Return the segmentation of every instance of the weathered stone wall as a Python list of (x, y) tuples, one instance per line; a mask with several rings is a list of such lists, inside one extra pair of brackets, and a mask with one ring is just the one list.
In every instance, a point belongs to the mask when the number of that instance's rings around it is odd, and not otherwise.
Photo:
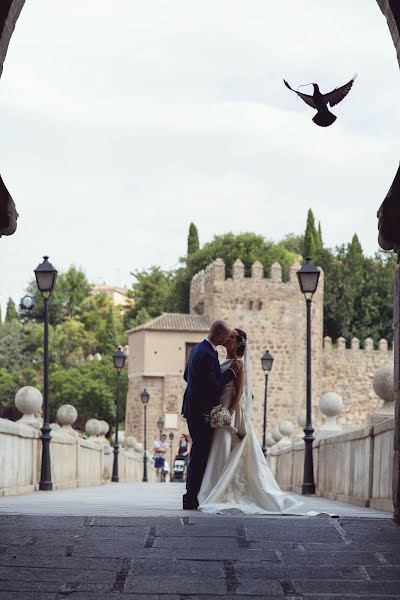
[(372, 380), (377, 369), (382, 366), (393, 363), (393, 352), (388, 347), (387, 341), (381, 340), (375, 348), (372, 340), (368, 338), (360, 349), (360, 341), (356, 338), (351, 339), (350, 348), (346, 346), (346, 341), (341, 337), (333, 348), (331, 339), (327, 336), (324, 340), (323, 361), (322, 393), (334, 391), (340, 395), (344, 402), (344, 410), (338, 418), (340, 425), (345, 428), (365, 425), (369, 415), (375, 412), (382, 402), (375, 393), (372, 386)]

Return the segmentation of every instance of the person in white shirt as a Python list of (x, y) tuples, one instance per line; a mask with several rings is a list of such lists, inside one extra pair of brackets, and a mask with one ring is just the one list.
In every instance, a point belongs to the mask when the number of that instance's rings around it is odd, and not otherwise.
[(153, 451), (154, 451), (155, 467), (157, 476), (159, 481), (163, 481), (163, 472), (165, 461), (165, 456), (168, 448), (167, 437), (164, 433), (159, 440), (154, 440)]

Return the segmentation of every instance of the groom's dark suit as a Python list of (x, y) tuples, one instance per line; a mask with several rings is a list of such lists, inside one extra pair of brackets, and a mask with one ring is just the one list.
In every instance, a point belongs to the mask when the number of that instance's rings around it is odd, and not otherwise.
[(187, 421), (192, 442), (186, 487), (187, 491), (183, 498), (184, 508), (192, 508), (198, 506), (197, 495), (200, 488), (208, 458), (212, 436), (212, 430), (209, 423), (205, 421), (204, 415), (219, 403), (220, 394), (223, 386), (236, 376), (231, 368), (221, 374), (217, 353), (206, 339), (192, 349), (184, 375), (187, 386), (185, 391), (182, 412)]

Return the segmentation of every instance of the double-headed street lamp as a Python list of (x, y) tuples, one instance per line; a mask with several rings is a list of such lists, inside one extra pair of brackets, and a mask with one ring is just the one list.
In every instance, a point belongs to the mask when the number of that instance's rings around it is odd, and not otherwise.
[(270, 371), (272, 367), (273, 361), (274, 360), (268, 349), (261, 358), (262, 367), (264, 371), (265, 377), (265, 389), (264, 402), (263, 425), (263, 431), (262, 450), (265, 457), (267, 452), (266, 441), (266, 430), (267, 408), (267, 398), (268, 376)]
[(160, 416), (157, 422), (157, 426), (159, 430), (160, 439), (161, 439), (164, 426), (164, 420), (162, 416)]
[(306, 425), (304, 429), (305, 454), (304, 459), (304, 472), (302, 488), (302, 495), (315, 494), (315, 489), (313, 459), (313, 450), (314, 430), (312, 426), (311, 366), (311, 308), (312, 298), (317, 289), (320, 273), (317, 267), (311, 263), (310, 257), (306, 257), (306, 262), (297, 273), (300, 289), (306, 300), (306, 311), (307, 315), (306, 332), (306, 343), (307, 347), (306, 362)]
[(113, 355), (113, 362), (118, 374), (117, 381), (117, 392), (115, 404), (116, 404), (115, 419), (115, 433), (113, 451), (113, 461), (112, 482), (119, 482), (118, 465), (119, 445), (118, 440), (119, 418), (120, 392), (120, 384), (121, 372), (125, 365), (126, 357), (120, 346), (117, 351)]
[(44, 385), (43, 404), (43, 424), (41, 430), (42, 449), (41, 466), (41, 472), (39, 486), (39, 490), (48, 491), (53, 489), (51, 477), (50, 442), (51, 438), (50, 431), (48, 401), (48, 368), (49, 364), (48, 341), (48, 327), (49, 323), (48, 306), (50, 296), (55, 286), (57, 275), (57, 271), (48, 260), (48, 256), (43, 256), (44, 260), (34, 271), (38, 288), (43, 298), (44, 304), (44, 376), (43, 381)]
[(150, 395), (145, 388), (141, 394), (141, 400), (143, 404), (144, 408), (144, 444), (143, 467), (143, 482), (148, 482), (147, 471), (147, 441), (146, 437), (147, 433), (146, 429), (147, 425), (146, 420), (146, 412), (148, 401), (149, 403)]

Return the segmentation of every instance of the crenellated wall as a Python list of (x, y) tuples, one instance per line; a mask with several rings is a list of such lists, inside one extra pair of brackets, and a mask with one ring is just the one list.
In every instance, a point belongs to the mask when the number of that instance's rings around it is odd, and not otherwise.
[(361, 348), (360, 340), (356, 338), (351, 339), (347, 345), (345, 338), (338, 338), (334, 346), (331, 339), (328, 335), (324, 338), (323, 357), (323, 369), (322, 392), (335, 391), (343, 398), (345, 409), (338, 419), (340, 424), (346, 428), (366, 424), (368, 416), (374, 412), (381, 403), (373, 389), (372, 380), (378, 368), (385, 365), (393, 363), (393, 351), (389, 349), (387, 340), (381, 339), (376, 346), (371, 338), (365, 338)]

